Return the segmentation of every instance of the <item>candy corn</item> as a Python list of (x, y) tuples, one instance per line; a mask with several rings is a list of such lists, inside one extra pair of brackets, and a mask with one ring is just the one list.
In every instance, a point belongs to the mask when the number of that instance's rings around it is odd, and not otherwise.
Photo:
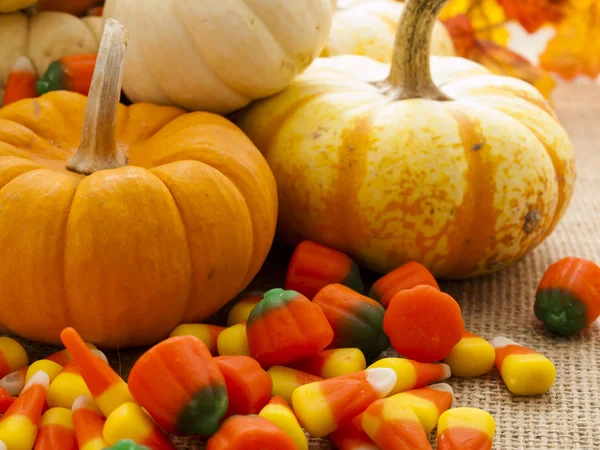
[(130, 439), (153, 450), (175, 450), (174, 446), (170, 440), (152, 419), (135, 403), (124, 403), (115, 409), (108, 417), (103, 429), (103, 436), (105, 440), (109, 445), (113, 445), (124, 439)]
[(251, 355), (264, 367), (269, 367), (275, 365), (284, 365), (297, 360), (313, 356), (328, 346), (333, 338), (333, 331), (320, 307), (309, 300), (298, 292), (280, 289), (273, 289), (265, 293), (263, 300), (255, 306), (250, 315), (246, 327), (249, 348)]
[(2, 336), (4, 337), (0, 337), (0, 378), (12, 372), (27, 366), (28, 362), (28, 357), (26, 352), (22, 345), (14, 339)]
[(437, 363), (422, 363), (408, 359), (391, 357), (379, 360), (369, 366), (369, 368), (378, 368), (385, 367), (393, 369), (396, 373), (397, 377), (397, 381), (389, 396), (402, 392), (423, 387), (427, 385), (440, 382), (449, 378), (451, 374), (450, 368), (447, 364)]
[(435, 427), (441, 414), (450, 408), (454, 400), (453, 390), (447, 383), (439, 383), (430, 386), (405, 392), (399, 393), (389, 398), (394, 400), (388, 404), (393, 405), (398, 405), (403, 404), (411, 407), (419, 420), (426, 434), (429, 434)]
[(438, 450), (491, 450), (493, 439), (495, 432), (495, 422), (493, 417), (488, 413), (480, 409), (472, 408), (453, 408), (443, 413), (440, 417), (438, 424), (437, 436)]
[(177, 327), (171, 332), (170, 337), (177, 336), (185, 336), (187, 335), (196, 337), (205, 343), (212, 355), (217, 356), (218, 352), (217, 342), (219, 334), (226, 328), (208, 324), (182, 324)]
[(2, 106), (6, 106), (17, 101), (28, 98), (34, 98), (38, 96), (36, 89), (36, 85), (37, 77), (33, 66), (30, 60), (26, 56), (21, 56), (15, 62), (10, 72), (6, 83)]
[(0, 388), (0, 414), (4, 414), (8, 409), (14, 402), (17, 399), (11, 395), (7, 390), (1, 387)]
[(227, 356), (217, 357), (213, 359), (224, 378), (226, 386), (229, 403), (226, 416), (256, 414), (268, 403), (271, 397), (272, 388), (273, 384), (270, 376), (255, 360), (249, 357), (241, 355), (235, 356)]
[(297, 387), (317, 381), (321, 381), (323, 378), (297, 370), (281, 366), (273, 366), (266, 371), (270, 375), (272, 382), (272, 395), (277, 396), (282, 396), (289, 405), (292, 401), (292, 393)]
[(78, 450), (77, 442), (75, 436), (71, 409), (61, 408), (51, 408), (42, 415), (38, 436), (35, 445), (34, 450)]
[(81, 374), (80, 368), (75, 361), (70, 361), (65, 367), (54, 379), (50, 384), (47, 395), (47, 402), (49, 407), (53, 408), (55, 407), (70, 408), (75, 400), (77, 398), (83, 395), (92, 396)]
[(90, 396), (80, 396), (74, 402), (72, 406), (72, 416), (76, 438), (78, 444), (79, 450), (104, 450), (108, 445), (103, 436), (103, 428), (106, 420)]
[(79, 367), (83, 378), (96, 403), (105, 416), (108, 416), (115, 408), (124, 403), (131, 401), (135, 401), (131, 395), (127, 385), (123, 379), (109, 366), (109, 364), (94, 354), (75, 330), (69, 327), (63, 330), (60, 336), (63, 343), (72, 355)]
[(290, 435), (294, 441), (298, 450), (308, 450), (308, 442), (306, 437), (298, 422), (296, 417), (283, 397), (279, 396), (274, 396), (264, 408), (260, 411), (259, 416), (264, 418), (277, 425)]
[(217, 341), (218, 354), (221, 356), (228, 356), (239, 355), (250, 356), (250, 352), (249, 348), (245, 323), (239, 323), (223, 330), (218, 336)]
[(8, 409), (0, 420), (0, 439), (9, 449), (32, 450), (37, 436), (43, 408), (45, 404), (46, 391), (49, 384), (48, 375), (43, 372), (37, 372), (29, 381), (24, 388), (20, 396)]
[(140, 405), (150, 414), (163, 429), (172, 434), (183, 435), (197, 434), (209, 435), (215, 432), (228, 407), (228, 398), (225, 380), (213, 358), (203, 342), (191, 336), (176, 336), (161, 342), (143, 354), (133, 366), (128, 379), (131, 392)]
[(396, 401), (395, 396), (375, 401), (367, 408), (363, 415), (361, 423), (363, 429), (372, 440), (381, 448), (387, 450), (431, 450), (431, 446), (424, 430), (414, 410), (409, 405)]
[(372, 439), (365, 433), (362, 427), (362, 418), (364, 414), (363, 412), (349, 423), (337, 429), (328, 436), (338, 450), (380, 450), (380, 447), (374, 443)]
[(541, 394), (549, 390), (553, 385), (556, 375), (556, 370), (554, 365), (548, 358), (505, 337), (496, 337), (490, 343), (495, 349), (495, 364), (503, 380), (507, 387), (513, 394), (520, 395), (534, 395)]
[(299, 421), (305, 430), (314, 437), (323, 437), (350, 421), (364, 410), (374, 401), (387, 395), (396, 383), (396, 374), (392, 369), (384, 368), (375, 368), (352, 374), (307, 384), (299, 387), (293, 392), (292, 401), (294, 411)]
[(453, 376), (464, 377), (474, 377), (481, 376), (489, 372), (493, 368), (495, 359), (495, 350), (488, 342), (480, 337), (465, 330), (461, 339), (455, 346), (449, 356), (444, 360), (450, 367)]
[(281, 428), (262, 417), (256, 416), (235, 416), (226, 420), (217, 432), (208, 441), (206, 450), (296, 450), (296, 445), (293, 439)]
[(26, 375), (25, 382), (28, 382), (32, 375), (40, 371), (45, 372), (49, 377), (51, 383), (56, 377), (63, 369), (63, 366), (52, 361), (46, 359), (36, 361), (29, 366), (27, 370)]
[(231, 326), (247, 321), (252, 310), (263, 298), (265, 292), (251, 292), (238, 300), (229, 312), (226, 325)]
[(295, 362), (289, 365), (296, 369), (324, 378), (331, 378), (361, 371), (366, 369), (366, 362), (364, 354), (357, 348), (341, 348), (339, 349), (324, 350), (312, 357)]
[[(12, 395), (17, 396), (23, 389), (29, 367), (27, 366), (10, 373), (0, 379), (0, 386), (7, 390)], [(43, 360), (49, 360), (60, 365), (60, 366), (65, 367), (73, 358), (71, 354), (65, 348), (48, 356)], [(102, 356), (105, 361), (107, 357), (92, 344), (86, 343), (87, 346), (91, 349), (96, 350), (98, 356)]]

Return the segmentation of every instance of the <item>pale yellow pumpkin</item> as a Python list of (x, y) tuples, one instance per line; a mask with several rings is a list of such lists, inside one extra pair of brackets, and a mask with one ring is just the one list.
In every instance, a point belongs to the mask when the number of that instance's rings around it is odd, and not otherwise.
[(319, 59), (285, 91), (248, 107), (238, 122), (266, 157), (276, 177), (280, 198), (279, 234), (286, 242), (295, 243), (305, 238), (342, 250), (370, 269), (385, 273), (412, 259), (424, 263), (438, 277), (462, 278), (495, 271), (514, 263), (543, 241), (553, 229), (569, 205), (575, 178), (573, 150), (568, 136), (548, 103), (534, 87), (517, 79), (492, 74), (475, 62), (453, 57), (431, 57), (431, 67), (427, 48), (436, 17), (447, 0), (412, 0), (407, 3), (400, 24), (391, 67), (361, 56), (343, 56)]
[(79, 18), (63, 12), (42, 12), (31, 17), (20, 12), (9, 14), (0, 14), (0, 102), (3, 92), (3, 88), (9, 73), (16, 60), (22, 56), (26, 56), (31, 60), (38, 75), (43, 74), (50, 63), (63, 56), (97, 52), (101, 36), (103, 20), (99, 17), (89, 17)]
[[(390, 63), (398, 22), (404, 7), (403, 3), (390, 0), (355, 0), (338, 3), (338, 9), (334, 15), (329, 40), (323, 51), (321, 56), (332, 56), (346, 54), (352, 54), (365, 56), (381, 62)], [(431, 43), (431, 55), (454, 56), (455, 52), (453, 41), (444, 25), (439, 21), (434, 25)]]
[(187, 0), (107, 0), (104, 10), (104, 18), (115, 18), (127, 27), (130, 33), (130, 45), (125, 67), (123, 88), (128, 98), (135, 102), (148, 101), (158, 104), (179, 106), (191, 110), (201, 109), (213, 112), (226, 113), (244, 106), (252, 100), (270, 95), (283, 89), (319, 55), (327, 40), (335, 4), (334, 0), (231, 0), (209, 1)]

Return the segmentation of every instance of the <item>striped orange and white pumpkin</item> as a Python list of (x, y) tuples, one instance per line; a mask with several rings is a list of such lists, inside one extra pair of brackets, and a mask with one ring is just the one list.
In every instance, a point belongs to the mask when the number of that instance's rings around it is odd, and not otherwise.
[(494, 75), (473, 61), (452, 57), (429, 57), (428, 48), (435, 19), (447, 0), (409, 0), (402, 16), (391, 67), (361, 56), (341, 56), (319, 59), (284, 92), (251, 105), (238, 122), (263, 153), (276, 176), (280, 197), (279, 236), (290, 244), (308, 238), (348, 253), (365, 267), (385, 273), (412, 259), (423, 263), (438, 277), (463, 278), (500, 270), (524, 256), (550, 234), (570, 203), (575, 177), (574, 157), (570, 139), (547, 102), (533, 86), (514, 78)]

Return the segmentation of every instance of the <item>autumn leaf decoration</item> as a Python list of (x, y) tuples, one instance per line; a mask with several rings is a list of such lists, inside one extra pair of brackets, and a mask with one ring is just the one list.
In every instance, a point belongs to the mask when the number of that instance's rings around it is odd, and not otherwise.
[[(566, 79), (572, 79), (580, 74), (595, 79), (600, 73), (600, 0), (451, 0), (444, 9), (441, 17), (453, 39), (458, 55), (475, 61), (483, 65), (493, 72), (521, 78), (535, 86), (548, 98), (556, 83), (548, 72), (556, 73)], [(507, 47), (507, 43), (509, 34), (505, 26), (515, 20), (529, 33), (533, 33), (546, 26), (555, 27), (555, 34), (548, 43), (546, 49), (540, 56), (540, 67), (533, 65), (530, 61)]]

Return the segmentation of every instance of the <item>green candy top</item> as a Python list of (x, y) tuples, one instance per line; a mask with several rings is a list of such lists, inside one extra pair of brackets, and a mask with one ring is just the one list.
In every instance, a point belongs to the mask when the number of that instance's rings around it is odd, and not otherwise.
[(534, 311), (537, 318), (542, 321), (549, 331), (565, 336), (572, 335), (586, 327), (587, 321), (587, 307), (577, 296), (570, 292), (559, 288), (543, 289), (537, 293), (534, 307)]
[(140, 445), (136, 443), (133, 440), (125, 439), (116, 443), (114, 446), (105, 448), (104, 450), (150, 450), (148, 447)]
[(55, 91), (64, 89), (63, 82), (63, 68), (61, 62), (57, 60), (51, 63), (48, 68), (44, 74), (36, 83), (36, 90), (38, 95), (42, 95), (46, 93), (51, 91)]
[(252, 310), (247, 321), (247, 326), (251, 326), (254, 322), (269, 313), (270, 311), (278, 308), (284, 306), (302, 294), (292, 290), (286, 290), (279, 288), (269, 290), (265, 293), (263, 298)]

